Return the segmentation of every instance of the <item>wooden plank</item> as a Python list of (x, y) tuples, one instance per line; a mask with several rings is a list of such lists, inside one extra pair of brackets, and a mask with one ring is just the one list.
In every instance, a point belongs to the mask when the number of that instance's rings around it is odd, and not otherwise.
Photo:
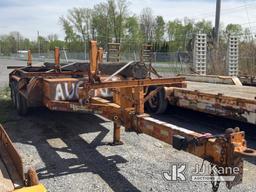
[(255, 87), (241, 86), (228, 85), (222, 84), (206, 83), (192, 82), (188, 81), (187, 84), (187, 90), (195, 91), (196, 90), (200, 92), (214, 94), (222, 94), (226, 96), (234, 97), (238, 98), (251, 100), (255, 100), (256, 94), (256, 89)]

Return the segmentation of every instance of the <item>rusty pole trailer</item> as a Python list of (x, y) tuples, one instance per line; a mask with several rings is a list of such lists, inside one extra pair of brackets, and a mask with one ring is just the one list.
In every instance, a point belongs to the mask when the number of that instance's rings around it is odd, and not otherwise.
[[(26, 114), (28, 106), (45, 106), (51, 110), (79, 112), (90, 112), (99, 114), (113, 121), (114, 129), (113, 144), (123, 144), (120, 137), (121, 125), (127, 131), (147, 134), (171, 145), (178, 150), (183, 150), (210, 162), (212, 165), (216, 165), (218, 169), (230, 167), (239, 167), (239, 173), (234, 174), (226, 173), (221, 176), (234, 176), (235, 180), (226, 182), (227, 187), (230, 189), (234, 186), (242, 182), (243, 170), (243, 157), (256, 157), (256, 150), (247, 148), (245, 137), (245, 133), (240, 131), (238, 128), (234, 129), (228, 129), (225, 134), (221, 135), (202, 134), (174, 126), (170, 124), (155, 119), (144, 113), (144, 102), (155, 94), (150, 94), (145, 98), (145, 88), (152, 86), (161, 86), (168, 90), (174, 87), (184, 87), (184, 82), (185, 78), (181, 77), (171, 78), (163, 78), (153, 79), (149, 78), (141, 79), (131, 79), (112, 81), (103, 81), (104, 77), (98, 72), (98, 62), (99, 54), (95, 41), (91, 41), (90, 64), (90, 69), (87, 75), (83, 72), (62, 71), (58, 68), (51, 72), (43, 71), (33, 66), (21, 69), (14, 70), (10, 75), (10, 84), (13, 100), (21, 114)], [(112, 98), (108, 99), (104, 98), (101, 90), (107, 90), (111, 92)], [(219, 183), (212, 182), (213, 190), (217, 191)]]

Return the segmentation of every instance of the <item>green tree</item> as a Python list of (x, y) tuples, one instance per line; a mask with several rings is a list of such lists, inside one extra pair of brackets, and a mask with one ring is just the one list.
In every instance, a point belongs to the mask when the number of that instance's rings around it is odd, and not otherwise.
[(135, 16), (128, 17), (126, 20), (125, 27), (124, 38), (123, 45), (124, 43), (123, 50), (129, 50), (130, 53), (132, 51), (130, 50), (139, 51), (143, 42), (143, 37), (141, 33), (139, 22), (137, 17), (134, 15)]
[(144, 42), (151, 42), (153, 40), (154, 28), (155, 20), (153, 14), (153, 12), (151, 8), (144, 8), (141, 13), (140, 16), (140, 20), (141, 30), (144, 36)]
[(108, 3), (108, 13), (110, 26), (113, 34), (113, 36), (116, 42), (120, 43), (122, 37), (124, 33), (124, 28), (125, 20), (127, 16), (127, 8), (128, 8), (126, 0), (109, 0)]
[(88, 41), (90, 39), (91, 31), (92, 10), (88, 8), (74, 8), (70, 10), (69, 9), (67, 17), (61, 17), (60, 20), (62, 24), (64, 29), (68, 32), (68, 36), (72, 34), (73, 38), (75, 36), (71, 33), (74, 33), (80, 37), (83, 41), (84, 42)]
[(170, 20), (167, 24), (167, 31), (169, 43), (169, 47), (170, 51), (176, 51), (180, 49), (182, 49), (183, 45), (184, 37), (184, 31), (183, 29), (184, 27), (181, 20), (175, 19), (177, 20), (171, 21)]
[(95, 5), (93, 10), (92, 19), (92, 24), (93, 32), (96, 33), (96, 37), (98, 41), (101, 45), (102, 47), (106, 48), (106, 46), (110, 39), (110, 28), (109, 23), (108, 8), (108, 4), (106, 3), (100, 3), (96, 5)]
[(114, 40), (116, 42), (120, 42), (124, 35), (125, 25), (128, 13), (128, 4), (126, 0), (108, 0), (107, 3), (100, 3), (94, 6), (94, 8), (92, 16), (92, 26), (93, 30), (92, 31), (94, 35), (96, 32), (98, 41), (100, 41), (101, 45), (106, 48), (107, 43), (108, 43)]
[(243, 29), (241, 25), (237, 24), (228, 24), (226, 27), (226, 33), (228, 34), (237, 35), (241, 35), (243, 33)]
[(76, 41), (76, 35), (73, 28), (71, 24), (66, 18), (62, 17), (60, 17), (60, 22), (65, 33), (65, 42), (70, 43), (73, 41)]
[(157, 16), (155, 20), (155, 42), (160, 43), (164, 40), (165, 28), (165, 24), (164, 20), (162, 16)]
[(198, 22), (194, 24), (194, 33), (201, 33), (212, 34), (213, 27), (211, 21), (208, 21), (203, 19), (203, 20)]

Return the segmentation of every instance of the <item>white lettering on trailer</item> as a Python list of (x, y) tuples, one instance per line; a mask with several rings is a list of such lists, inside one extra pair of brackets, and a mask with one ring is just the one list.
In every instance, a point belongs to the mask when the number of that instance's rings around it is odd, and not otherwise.
[(56, 93), (55, 100), (59, 100), (57, 101), (61, 100), (64, 100), (65, 99), (61, 84), (57, 84), (56, 89)]
[(65, 89), (66, 97), (67, 95), (68, 99), (72, 99), (74, 96), (76, 92), (75, 88), (75, 84), (73, 83), (71, 84), (71, 88), (70, 93), (68, 87), (68, 83), (63, 84), (65, 85)]
[[(81, 81), (77, 81), (79, 82), (75, 82), (71, 83), (71, 87), (69, 87), (69, 83), (67, 82), (63, 83), (59, 83), (56, 85), (55, 96), (55, 100), (59, 101), (77, 99), (79, 98), (79, 87), (85, 82)], [(112, 96), (110, 89), (106, 88), (104, 88), (95, 90), (94, 89), (93, 96), (110, 97)]]

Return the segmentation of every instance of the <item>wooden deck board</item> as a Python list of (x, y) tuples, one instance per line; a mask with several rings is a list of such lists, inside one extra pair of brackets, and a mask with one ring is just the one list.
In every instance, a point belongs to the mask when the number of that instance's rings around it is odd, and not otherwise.
[(190, 90), (193, 91), (197, 90), (200, 92), (212, 94), (222, 94), (225, 96), (227, 96), (239, 98), (253, 100), (255, 100), (256, 94), (256, 87), (242, 86), (238, 86), (222, 84), (205, 83), (197, 82), (192, 82), (188, 81), (186, 90)]

